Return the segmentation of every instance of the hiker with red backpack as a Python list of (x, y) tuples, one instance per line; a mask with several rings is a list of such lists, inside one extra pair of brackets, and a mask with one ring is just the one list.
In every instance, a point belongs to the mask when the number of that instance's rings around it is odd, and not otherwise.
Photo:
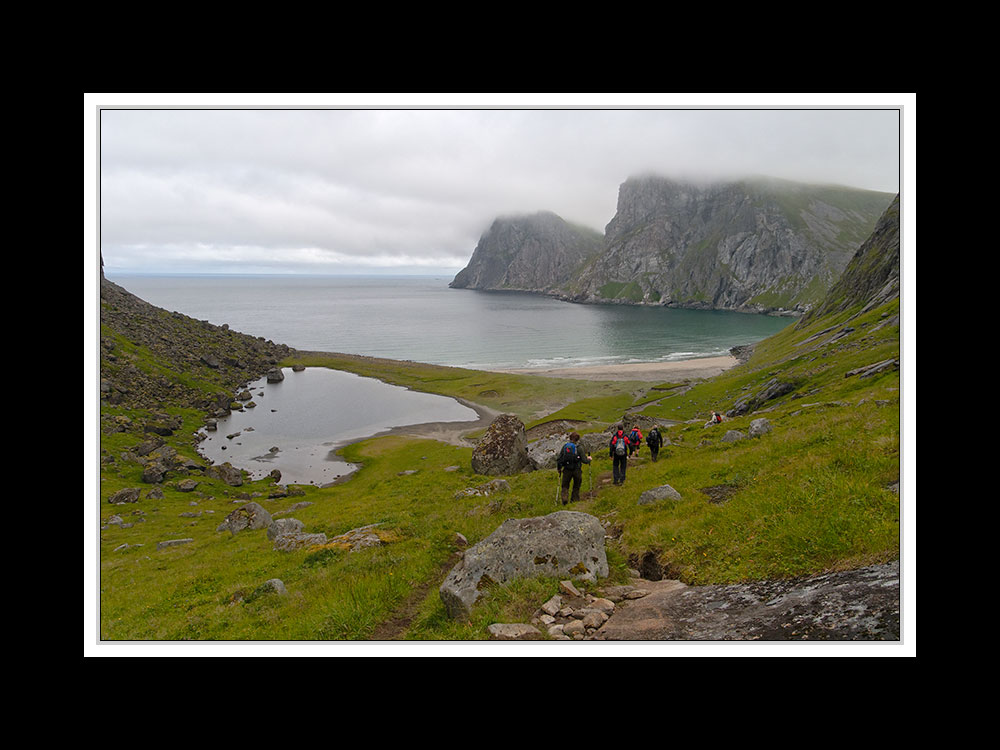
[[(579, 502), (580, 489), (582, 482), (582, 465), (591, 463), (592, 459), (590, 455), (584, 455), (579, 445), (580, 435), (575, 432), (569, 436), (569, 440), (562, 448), (557, 459), (557, 470), (561, 477), (561, 503), (565, 505), (569, 502)], [(567, 497), (572, 482), (572, 491), (569, 501)]]
[(627, 461), (630, 454), (630, 445), (629, 438), (620, 427), (610, 441), (610, 454), (613, 464), (613, 476), (615, 485), (621, 485), (625, 481)]

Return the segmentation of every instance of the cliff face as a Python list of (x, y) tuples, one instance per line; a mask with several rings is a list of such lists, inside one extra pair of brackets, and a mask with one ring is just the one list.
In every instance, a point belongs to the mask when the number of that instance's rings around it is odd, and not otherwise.
[(893, 197), (889, 194), (845, 188), (813, 186), (766, 179), (711, 185), (695, 185), (652, 176), (631, 178), (620, 187), (616, 217), (606, 227), (605, 250), (565, 290), (565, 298), (583, 302), (616, 302), (765, 312), (783, 309), (801, 311), (818, 303), (842, 272), (859, 245), (870, 234), (877, 219)]
[(870, 309), (898, 297), (900, 289), (900, 233), (899, 194), (894, 199), (878, 221), (872, 234), (857, 250), (842, 275), (830, 290), (823, 302), (800, 321), (800, 325), (805, 324), (814, 317), (843, 311), (855, 306), (862, 306), (862, 310)]
[(571, 225), (550, 211), (527, 216), (498, 218), (481, 238), (467, 267), (457, 274), (450, 286), (454, 288), (547, 292), (567, 284), (586, 261), (598, 253), (603, 245), (603, 239), (599, 232)]

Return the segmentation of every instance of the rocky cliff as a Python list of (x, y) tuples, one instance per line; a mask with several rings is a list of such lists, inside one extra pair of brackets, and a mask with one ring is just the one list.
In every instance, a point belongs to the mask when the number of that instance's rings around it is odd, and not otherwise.
[(583, 302), (618, 302), (766, 312), (781, 310), (804, 311), (820, 301), (844, 269), (861, 242), (865, 240), (893, 196), (884, 193), (829, 186), (813, 186), (765, 178), (726, 183), (698, 185), (654, 176), (629, 178), (620, 188), (616, 215), (606, 227), (605, 250), (566, 290), (566, 298)]
[(456, 288), (544, 292), (563, 287), (586, 262), (600, 252), (603, 245), (603, 237), (596, 231), (572, 225), (552, 212), (541, 212), (534, 215), (498, 218), (482, 236), (467, 267), (457, 274), (450, 286)]
[(879, 219), (871, 236), (859, 247), (843, 273), (822, 302), (800, 321), (800, 325), (805, 325), (815, 317), (844, 311), (852, 307), (859, 306), (864, 310), (873, 308), (900, 296), (900, 215), (899, 194), (893, 201)]

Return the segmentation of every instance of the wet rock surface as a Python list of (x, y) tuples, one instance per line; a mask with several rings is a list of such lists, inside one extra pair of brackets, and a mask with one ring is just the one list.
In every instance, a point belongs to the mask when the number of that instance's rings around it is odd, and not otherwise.
[(793, 641), (892, 641), (900, 639), (900, 561), (885, 564), (797, 579), (754, 582), (734, 585), (688, 586), (678, 581), (637, 581), (631, 591), (646, 592), (618, 607), (605, 624), (591, 636), (593, 640), (618, 641)]

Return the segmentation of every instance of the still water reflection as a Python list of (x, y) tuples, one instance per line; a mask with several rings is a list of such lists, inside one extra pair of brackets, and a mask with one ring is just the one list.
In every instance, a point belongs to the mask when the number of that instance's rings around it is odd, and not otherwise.
[(228, 462), (249, 472), (255, 480), (276, 469), (281, 470), (281, 484), (329, 484), (357, 468), (335, 454), (336, 450), (350, 443), (399, 427), (434, 422), (460, 422), (477, 420), (477, 412), (451, 398), (414, 391), (350, 373), (322, 368), (309, 368), (297, 373), (286, 367), (281, 383), (267, 383), (264, 378), (249, 385), (254, 406), (219, 420), (217, 431), (203, 433), (206, 437), (198, 447), (203, 456), (216, 463)]

